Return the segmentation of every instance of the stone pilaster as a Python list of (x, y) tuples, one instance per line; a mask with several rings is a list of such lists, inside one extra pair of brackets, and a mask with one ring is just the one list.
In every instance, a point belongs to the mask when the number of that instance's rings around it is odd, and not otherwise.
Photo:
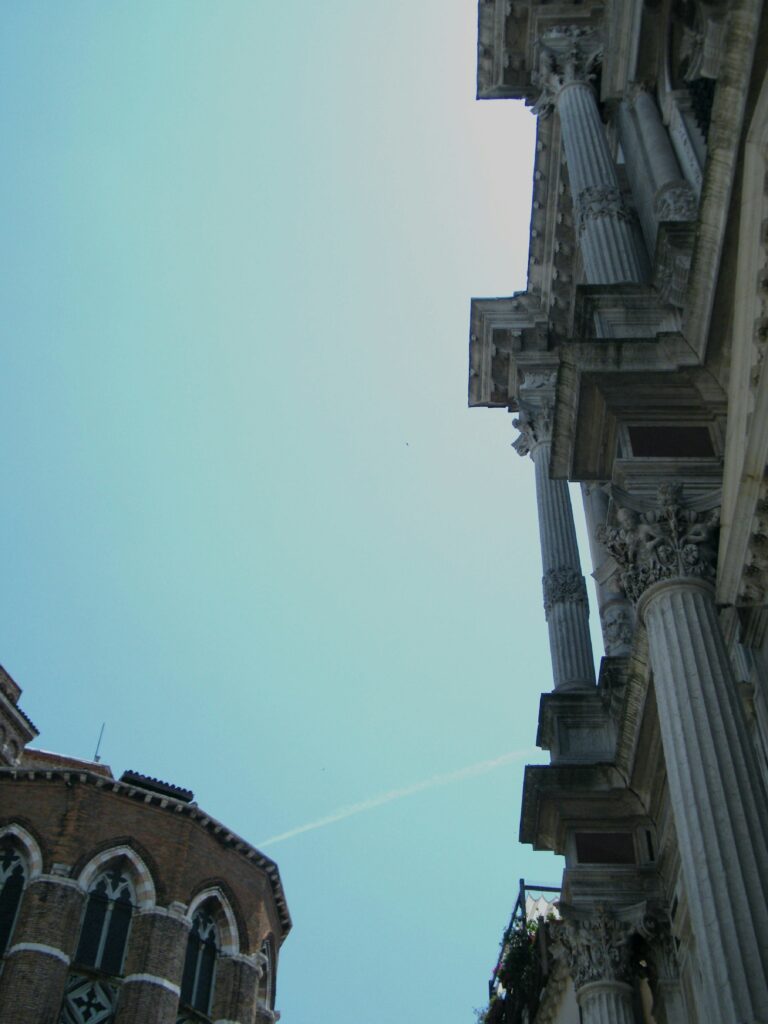
[(630, 930), (627, 924), (599, 911), (588, 919), (577, 921), (564, 921), (560, 928), (558, 938), (573, 980), (583, 1024), (635, 1024), (633, 1003), (632, 972), (629, 942)]
[(542, 114), (555, 107), (559, 116), (580, 245), (587, 282), (593, 284), (642, 283), (648, 277), (648, 263), (632, 221), (632, 217), (623, 200), (616, 170), (600, 115), (591, 77), (601, 57), (601, 43), (594, 29), (565, 26), (547, 31), (540, 41), (537, 81), (543, 91), (537, 107)]
[(643, 512), (621, 509), (617, 526), (604, 532), (604, 539), (623, 569), (622, 581), (647, 630), (671, 803), (678, 840), (681, 866), (710, 1024), (756, 1023), (768, 1020), (768, 804), (725, 644), (719, 626), (712, 585), (717, 551), (717, 512), (703, 512), (684, 506), (680, 487), (666, 485), (660, 488), (657, 509)]
[(568, 484), (563, 480), (553, 480), (550, 476), (551, 434), (551, 403), (540, 402), (534, 406), (524, 407), (513, 424), (520, 430), (520, 436), (513, 445), (520, 455), (530, 454), (534, 462), (543, 576), (544, 606), (547, 620), (555, 690), (589, 689), (595, 685), (594, 667), (588, 623), (589, 612), (585, 581), (582, 575)]

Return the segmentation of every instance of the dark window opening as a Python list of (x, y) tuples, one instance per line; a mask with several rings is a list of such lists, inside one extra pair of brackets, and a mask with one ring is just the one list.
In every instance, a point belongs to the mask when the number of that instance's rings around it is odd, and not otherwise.
[(628, 426), (633, 457), (642, 458), (707, 458), (715, 455), (709, 430), (702, 426)]
[(15, 847), (9, 842), (5, 842), (0, 847), (0, 955), (4, 954), (8, 946), (16, 921), (23, 891), (26, 881), (26, 874), (24, 862)]
[(202, 908), (194, 915), (192, 927), (188, 940), (182, 979), (180, 1002), (194, 1010), (207, 1015), (212, 1001), (215, 967), (218, 951), (216, 928), (213, 916)]
[(580, 864), (635, 864), (635, 855), (633, 837), (631, 833), (616, 833), (599, 832), (595, 833), (576, 833), (576, 841), (577, 859)]
[(91, 967), (112, 975), (121, 974), (133, 909), (133, 892), (129, 881), (118, 864), (99, 875), (90, 889), (75, 959), (78, 964)]
[(272, 943), (271, 939), (265, 939), (261, 947), (261, 952), (264, 959), (261, 966), (262, 973), (259, 980), (258, 991), (259, 1000), (269, 1008), (273, 1008), (275, 999), (274, 972), (274, 956)]

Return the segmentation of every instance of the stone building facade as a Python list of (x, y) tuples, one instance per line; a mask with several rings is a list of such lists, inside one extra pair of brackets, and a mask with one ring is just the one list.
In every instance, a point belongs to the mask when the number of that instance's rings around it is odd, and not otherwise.
[[(538, 119), (527, 290), (509, 297), (471, 301), (469, 405), (510, 410), (519, 435), (513, 446), (534, 464), (553, 686), (541, 699), (538, 740), (551, 762), (526, 771), (520, 840), (565, 856), (560, 922), (550, 924), (543, 986), (512, 1014), (508, 990), (499, 993), (486, 1014), (488, 1021), (579, 1019), (585, 1024), (756, 1024), (768, 1021), (768, 416), (768, 76), (768, 19), (759, 0), (615, 0), (572, 2), (479, 0), (478, 98), (524, 100)], [(576, 542), (568, 481), (581, 485), (604, 652), (596, 675), (588, 627), (587, 590)]]
[(27, 747), (37, 732), (18, 707), (19, 686), (0, 668), (0, 857), (0, 1021), (7, 1024), (272, 1024), (278, 1017), (274, 1010), (277, 955), (291, 925), (277, 866), (198, 807), (191, 792), (130, 771), (116, 779), (108, 767)]

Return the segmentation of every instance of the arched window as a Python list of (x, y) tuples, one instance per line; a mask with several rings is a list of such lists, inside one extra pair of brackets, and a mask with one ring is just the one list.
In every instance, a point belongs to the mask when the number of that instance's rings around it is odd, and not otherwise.
[(76, 964), (97, 969), (111, 975), (117, 975), (121, 973), (135, 899), (134, 891), (123, 860), (115, 861), (94, 878), (90, 887), (75, 959)]
[(262, 972), (258, 987), (258, 998), (267, 1008), (272, 1009), (274, 1005), (275, 993), (274, 978), (275, 980), (274, 951), (272, 939), (267, 937), (262, 943), (260, 952), (264, 958), (261, 965)]
[(9, 839), (2, 839), (0, 843), (0, 955), (4, 954), (8, 946), (16, 921), (23, 891), (27, 880), (27, 866), (15, 843)]
[(219, 940), (217, 926), (214, 916), (217, 906), (210, 900), (195, 912), (188, 940), (181, 987), (180, 1001), (182, 1005), (204, 1014), (208, 1014), (212, 1001), (215, 976), (215, 967), (219, 949)]

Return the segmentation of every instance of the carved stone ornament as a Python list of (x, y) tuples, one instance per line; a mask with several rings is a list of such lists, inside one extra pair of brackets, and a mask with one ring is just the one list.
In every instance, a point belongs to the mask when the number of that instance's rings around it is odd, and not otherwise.
[(550, 569), (544, 574), (542, 581), (545, 612), (548, 616), (553, 606), (559, 603), (587, 603), (587, 594), (584, 578), (578, 570), (567, 566)]
[(719, 524), (719, 508), (700, 513), (683, 505), (681, 484), (669, 483), (659, 486), (656, 509), (642, 513), (620, 506), (616, 512), (617, 526), (599, 526), (596, 537), (615, 559), (621, 570), (621, 583), (626, 595), (636, 603), (648, 587), (662, 580), (690, 577), (711, 581), (715, 578)]
[(594, 982), (609, 981), (631, 983), (633, 974), (629, 941), (632, 930), (630, 924), (599, 912), (594, 917), (580, 921), (567, 920), (557, 925), (557, 939), (564, 953), (576, 990)]
[(600, 37), (594, 29), (575, 25), (564, 25), (550, 28), (543, 35), (540, 41), (540, 51), (538, 68), (532, 75), (533, 84), (541, 88), (542, 92), (534, 107), (534, 113), (546, 117), (554, 108), (557, 95), (566, 86), (577, 82), (590, 83), (602, 58), (602, 45)]
[(551, 389), (555, 387), (557, 376), (557, 370), (552, 368), (547, 368), (543, 369), (526, 369), (522, 372), (521, 389), (530, 390)]
[(677, 185), (667, 187), (656, 196), (654, 206), (657, 219), (661, 221), (682, 222), (696, 220), (698, 202), (691, 188), (685, 182)]
[(632, 217), (623, 202), (620, 189), (614, 186), (602, 185), (595, 185), (583, 189), (574, 199), (574, 208), (576, 213), (578, 232), (583, 232), (587, 221), (605, 217), (630, 221)]
[(609, 604), (603, 611), (601, 617), (602, 632), (607, 655), (611, 656), (618, 651), (625, 649), (631, 645), (634, 634), (634, 627), (633, 618), (628, 605), (623, 602)]
[(526, 409), (521, 409), (519, 416), (513, 420), (513, 427), (520, 431), (520, 436), (511, 444), (520, 456), (528, 456), (538, 445), (551, 442), (552, 432), (552, 411), (551, 406), (542, 406), (533, 411)]

